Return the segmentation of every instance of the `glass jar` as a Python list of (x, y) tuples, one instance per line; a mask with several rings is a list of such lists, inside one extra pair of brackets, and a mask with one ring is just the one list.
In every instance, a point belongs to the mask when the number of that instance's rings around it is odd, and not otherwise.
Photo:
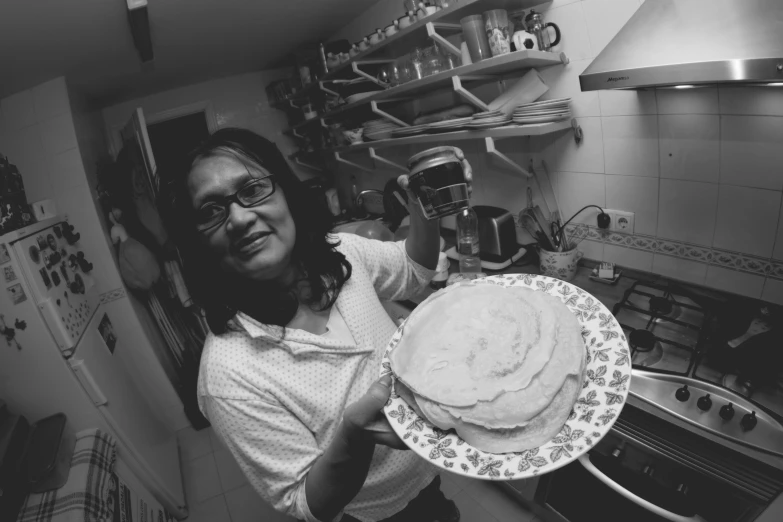
[(442, 72), (445, 68), (443, 62), (443, 58), (437, 46), (431, 46), (423, 50), (423, 61), (424, 75), (428, 76)]
[(424, 73), (424, 58), (425, 60), (423, 49), (417, 48), (411, 53), (409, 63), (410, 63), (409, 74), (411, 80), (416, 80), (424, 78), (426, 76)]

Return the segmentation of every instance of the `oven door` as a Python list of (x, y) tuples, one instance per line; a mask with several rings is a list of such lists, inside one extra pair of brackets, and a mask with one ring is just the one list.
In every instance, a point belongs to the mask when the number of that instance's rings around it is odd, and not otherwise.
[(547, 509), (544, 518), (562, 522), (628, 522), (748, 522), (755, 519), (776, 494), (780, 484), (765, 475), (765, 466), (754, 461), (748, 462), (724, 447), (713, 447), (711, 442), (691, 432), (652, 417), (653, 421), (645, 418), (648, 414), (627, 405), (616, 425), (595, 448), (564, 468), (543, 476), (536, 492), (536, 501)]

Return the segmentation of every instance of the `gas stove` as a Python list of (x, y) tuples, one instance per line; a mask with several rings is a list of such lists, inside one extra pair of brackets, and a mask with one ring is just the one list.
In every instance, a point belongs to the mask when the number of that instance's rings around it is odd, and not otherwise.
[(783, 379), (772, 379), (757, 387), (742, 384), (730, 362), (736, 360), (736, 354), (726, 355), (730, 348), (714, 334), (716, 304), (674, 285), (638, 281), (626, 292), (622, 301), (614, 305), (613, 312), (625, 333), (632, 353), (633, 375), (630, 393), (640, 399), (695, 426), (731, 441), (775, 455), (783, 456)]

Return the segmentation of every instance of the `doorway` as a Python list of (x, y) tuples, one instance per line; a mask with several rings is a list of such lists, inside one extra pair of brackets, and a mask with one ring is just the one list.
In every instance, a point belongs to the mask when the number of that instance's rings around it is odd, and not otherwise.
[(169, 173), (179, 160), (195, 148), (210, 135), (206, 114), (203, 110), (195, 113), (164, 120), (157, 123), (147, 124), (147, 130), (156, 163), (158, 176), (162, 184), (169, 180)]

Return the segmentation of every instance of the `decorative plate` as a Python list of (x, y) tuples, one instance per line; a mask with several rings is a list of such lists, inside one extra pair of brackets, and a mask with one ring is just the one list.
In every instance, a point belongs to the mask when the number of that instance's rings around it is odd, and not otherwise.
[[(394, 392), (383, 410), (396, 433), (415, 453), (439, 467), (458, 474), (485, 480), (518, 480), (553, 471), (571, 462), (586, 452), (608, 433), (625, 403), (630, 385), (631, 367), (629, 350), (625, 335), (612, 313), (592, 295), (569, 283), (541, 275), (515, 274), (487, 277), (459, 284), (492, 284), (504, 286), (523, 286), (558, 297), (575, 314), (582, 326), (582, 336), (585, 342), (586, 360), (583, 387), (567, 421), (557, 436), (540, 447), (517, 453), (494, 454), (475, 449), (452, 431), (444, 432), (416, 414), (403, 399)], [(390, 373), (389, 351), (401, 340), (404, 322), (393, 336), (383, 357), (381, 376)]]

